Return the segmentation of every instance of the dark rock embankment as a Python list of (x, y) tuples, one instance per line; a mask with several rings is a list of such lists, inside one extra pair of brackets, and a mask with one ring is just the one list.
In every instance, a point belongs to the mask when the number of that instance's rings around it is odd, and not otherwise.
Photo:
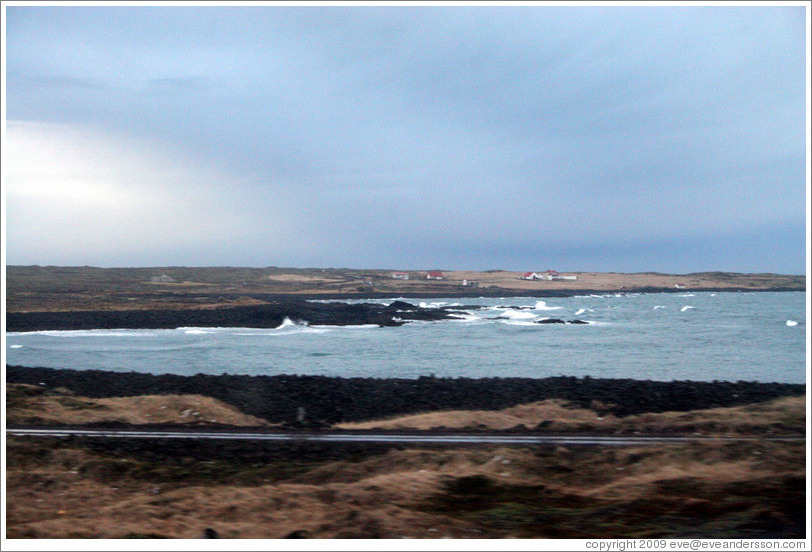
[(376, 419), (411, 413), (441, 410), (497, 410), (520, 404), (555, 398), (565, 399), (580, 407), (590, 408), (596, 400), (608, 411), (620, 416), (649, 412), (680, 411), (731, 406), (765, 401), (784, 396), (803, 395), (806, 387), (801, 384), (746, 382), (710, 382), (580, 378), (563, 376), (539, 379), (525, 378), (447, 378), (423, 377), (416, 379), (345, 378), (314, 376), (181, 375), (158, 375), (130, 372), (123, 373), (93, 370), (65, 370), (7, 366), (6, 382), (68, 388), (79, 395), (91, 397), (132, 396), (150, 394), (198, 394), (212, 397), (233, 405), (243, 412), (275, 422), (295, 424), (299, 407), (305, 409), (307, 424), (313, 427), (340, 422)]
[(206, 309), (164, 310), (67, 311), (6, 313), (7, 330), (12, 332), (56, 330), (117, 329), (172, 329), (180, 327), (235, 327), (274, 328), (280, 326), (286, 318), (294, 322), (315, 325), (358, 325), (373, 324), (381, 326), (397, 326), (411, 320), (433, 321), (453, 318), (460, 308), (424, 308), (404, 302), (396, 302), (388, 306), (374, 303), (358, 303), (354, 304), (337, 302), (322, 303), (291, 299), (279, 300), (267, 305)]

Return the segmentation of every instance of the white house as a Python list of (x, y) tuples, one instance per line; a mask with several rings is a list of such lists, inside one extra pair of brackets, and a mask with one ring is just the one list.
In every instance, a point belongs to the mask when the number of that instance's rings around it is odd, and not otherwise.
[(573, 275), (569, 275), (565, 276), (554, 270), (547, 270), (544, 274), (548, 277), (544, 279), (555, 280), (576, 280), (577, 276)]
[(395, 279), (405, 280), (409, 280), (409, 273), (403, 272), (393, 272), (392, 274), (392, 278)]
[(576, 280), (578, 276), (565, 276), (554, 270), (548, 270), (541, 273), (533, 272), (529, 272), (520, 277), (521, 279), (530, 280)]

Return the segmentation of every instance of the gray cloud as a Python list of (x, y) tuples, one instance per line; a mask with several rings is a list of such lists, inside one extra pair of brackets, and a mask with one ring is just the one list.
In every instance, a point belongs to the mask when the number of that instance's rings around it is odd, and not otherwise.
[[(243, 213), (243, 222), (222, 245), (183, 250), (191, 265), (198, 254), (210, 264), (490, 267), (522, 269), (541, 261), (565, 269), (689, 271), (698, 266), (735, 270), (761, 270), (767, 251), (782, 251), (782, 258), (770, 258), (771, 270), (803, 273), (805, 217), (804, 7), (413, 7), (8, 7), (8, 120), (59, 124), (138, 141), (148, 150), (170, 148), (219, 177), (198, 182), (200, 191), (216, 199), (224, 213)], [(46, 252), (24, 247), (24, 220), (21, 227), (8, 262), (50, 262)], [(284, 213), (290, 227), (282, 244), (262, 221)], [(741, 244), (759, 242), (766, 254), (755, 255)], [(153, 186), (172, 189), (173, 181), (158, 179)], [(75, 249), (76, 264), (91, 253)], [(134, 263), (118, 252), (114, 264)], [(201, 244), (212, 237), (201, 230)]]

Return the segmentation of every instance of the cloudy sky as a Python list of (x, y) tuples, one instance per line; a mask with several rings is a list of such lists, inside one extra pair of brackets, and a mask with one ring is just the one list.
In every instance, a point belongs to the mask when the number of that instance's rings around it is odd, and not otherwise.
[(806, 8), (802, 6), (726, 6), (712, 3), (705, 6), (551, 6), (283, 5), (131, 7), (97, 4), (86, 7), (6, 6), (6, 138), (3, 145), (7, 264), (123, 266), (274, 266), (319, 267), (691, 272), (708, 270), (806, 272)]

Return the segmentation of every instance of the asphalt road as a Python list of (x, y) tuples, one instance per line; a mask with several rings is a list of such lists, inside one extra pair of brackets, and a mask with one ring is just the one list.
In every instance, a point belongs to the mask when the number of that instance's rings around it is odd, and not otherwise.
[(678, 437), (658, 436), (599, 436), (577, 435), (523, 435), (500, 433), (467, 434), (461, 433), (435, 433), (407, 432), (397, 433), (295, 432), (244, 432), (233, 430), (206, 431), (200, 430), (124, 430), (59, 427), (55, 428), (6, 428), (6, 436), (53, 437), (66, 437), (75, 436), (101, 438), (165, 439), (253, 440), (258, 441), (307, 441), (311, 442), (364, 443), (467, 444), (545, 445), (632, 446), (636, 445), (673, 444), (701, 441), (721, 442), (779, 440), (804, 441), (803, 437), (779, 437), (759, 438), (682, 436)]

